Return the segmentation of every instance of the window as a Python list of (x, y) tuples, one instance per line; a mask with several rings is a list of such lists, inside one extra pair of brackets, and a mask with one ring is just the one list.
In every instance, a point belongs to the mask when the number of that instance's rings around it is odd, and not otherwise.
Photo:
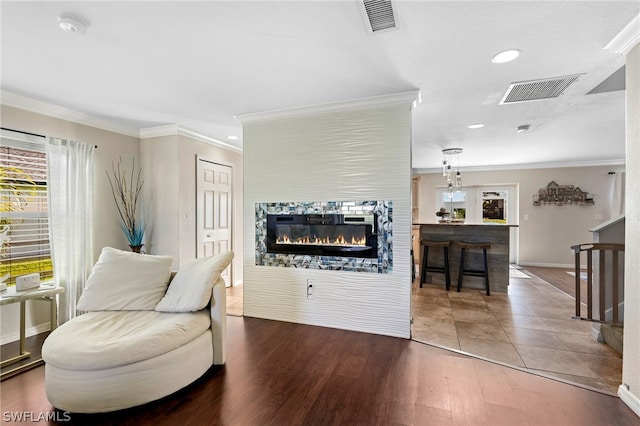
[(0, 231), (4, 239), (0, 251), (0, 279), (9, 285), (14, 284), (17, 276), (39, 272), (41, 281), (50, 280), (53, 275), (49, 237), (48, 203), (47, 196), (47, 166), (45, 137), (6, 129), (2, 129), (0, 144)]
[(508, 193), (505, 191), (482, 191), (482, 223), (489, 223), (506, 224), (508, 215), (507, 205), (508, 199)]

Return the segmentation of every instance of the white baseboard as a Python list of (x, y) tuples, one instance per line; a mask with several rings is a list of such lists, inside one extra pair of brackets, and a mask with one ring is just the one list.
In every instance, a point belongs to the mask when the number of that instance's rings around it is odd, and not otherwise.
[[(49, 321), (41, 324), (27, 328), (25, 332), (26, 337), (30, 337), (41, 333), (49, 331), (51, 329)], [(14, 342), (19, 340), (20, 336), (19, 330), (16, 331), (0, 337), (0, 344), (3, 345), (9, 343)]]
[(637, 396), (630, 392), (624, 384), (621, 384), (618, 389), (617, 393), (621, 400), (627, 405), (640, 417), (640, 400)]
[(243, 285), (243, 280), (237, 280), (234, 282), (234, 286), (239, 286)]
[(562, 268), (567, 269), (573, 269), (575, 268), (575, 264), (564, 264), (548, 263), (526, 262), (519, 262), (518, 265), (524, 267), (528, 266), (539, 267)]

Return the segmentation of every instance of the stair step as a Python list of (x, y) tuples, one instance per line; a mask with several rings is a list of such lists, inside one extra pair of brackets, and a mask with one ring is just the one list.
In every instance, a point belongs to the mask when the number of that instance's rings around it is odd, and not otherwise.
[(621, 354), (622, 354), (623, 350), (623, 327), (606, 324), (602, 324), (600, 331), (604, 340), (608, 345)]

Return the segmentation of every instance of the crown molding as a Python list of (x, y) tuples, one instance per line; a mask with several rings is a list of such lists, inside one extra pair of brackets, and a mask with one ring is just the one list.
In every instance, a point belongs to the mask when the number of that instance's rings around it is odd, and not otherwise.
[(159, 136), (176, 135), (180, 135), (229, 150), (242, 153), (242, 149), (224, 142), (217, 140), (182, 127), (176, 124), (139, 129), (120, 125), (114, 121), (93, 116), (63, 107), (10, 92), (5, 91), (1, 91), (1, 104), (72, 122), (116, 133), (138, 138), (145, 138)]
[(178, 134), (179, 125), (175, 124), (169, 124), (171, 125), (153, 126), (155, 127), (141, 128), (139, 131), (139, 136), (141, 139), (146, 138), (160, 137), (169, 136), (173, 136)]
[(157, 126), (139, 129), (139, 138), (142, 139), (157, 137), (172, 136), (178, 136), (176, 135), (187, 137), (202, 142), (235, 152), (242, 153), (243, 149), (238, 147), (218, 140), (201, 134), (176, 124), (171, 124), (169, 125)]
[(1, 91), (1, 104), (8, 106), (17, 108), (68, 121), (104, 130), (137, 138), (139, 136), (138, 129), (121, 125), (111, 120), (100, 118), (63, 107), (10, 92), (5, 91)]
[[(516, 170), (533, 169), (565, 168), (582, 167), (611, 166), (624, 166), (626, 163), (625, 159), (615, 159), (611, 160), (600, 160), (586, 161), (564, 162), (527, 163), (503, 165), (493, 165), (473, 166), (461, 167), (461, 173), (467, 172), (488, 171)], [(421, 174), (442, 173), (442, 168), (415, 168), (411, 170), (415, 174)]]
[(419, 89), (410, 91), (345, 101), (311, 106), (256, 113), (251, 113), (233, 117), (242, 124), (296, 117), (350, 110), (363, 109), (375, 107), (402, 104), (407, 104), (411, 105), (418, 97)]
[(618, 54), (622, 54), (626, 55), (640, 40), (640, 12), (605, 46), (605, 49), (612, 51)]

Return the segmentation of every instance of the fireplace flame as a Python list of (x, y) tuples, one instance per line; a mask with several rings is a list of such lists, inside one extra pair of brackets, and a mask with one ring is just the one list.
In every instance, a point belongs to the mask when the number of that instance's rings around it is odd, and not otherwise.
[(290, 239), (289, 235), (284, 235), (276, 240), (276, 244), (298, 244), (313, 245), (336, 246), (345, 246), (349, 247), (356, 246), (366, 247), (366, 237), (357, 238), (353, 235), (349, 241), (342, 235), (337, 236), (337, 237), (334, 241), (328, 237), (320, 237), (314, 236), (311, 238), (305, 237), (294, 240)]

